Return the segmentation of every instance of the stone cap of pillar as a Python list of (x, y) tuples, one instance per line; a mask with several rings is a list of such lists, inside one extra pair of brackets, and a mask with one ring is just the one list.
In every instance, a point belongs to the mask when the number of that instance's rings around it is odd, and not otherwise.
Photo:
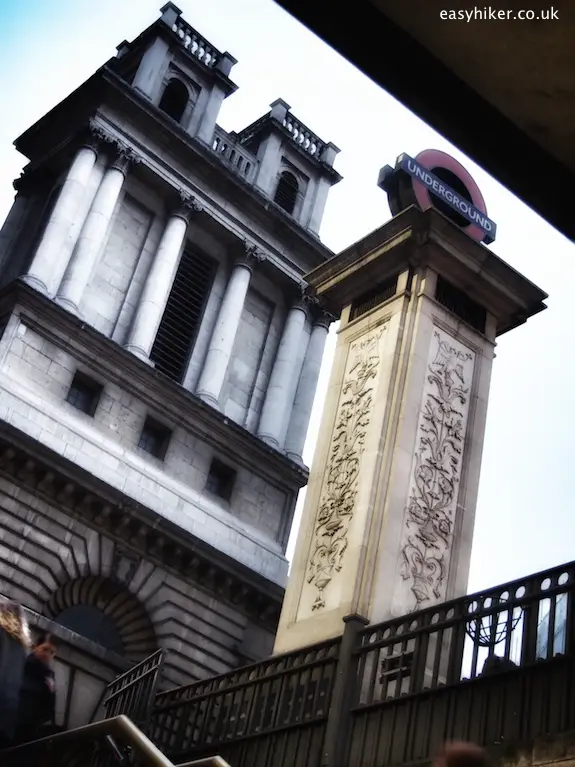
[(127, 40), (123, 40), (116, 48), (116, 58), (120, 59), (128, 53), (130, 49), (130, 45)]
[(336, 145), (330, 142), (324, 146), (320, 156), (320, 160), (327, 165), (331, 167), (333, 164), (337, 155), (341, 151)]
[(179, 190), (179, 201), (174, 207), (170, 215), (182, 218), (188, 223), (190, 222), (192, 218), (203, 212), (204, 208), (199, 200), (188, 192), (184, 190)]
[(160, 8), (161, 18), (159, 19), (163, 22), (171, 29), (176, 22), (178, 18), (182, 15), (182, 12), (173, 2), (169, 2)]
[(286, 117), (291, 107), (283, 99), (279, 98), (270, 104), (271, 110), (269, 116), (272, 118), (278, 120), (281, 124)]
[(125, 174), (128, 172), (130, 166), (141, 162), (141, 159), (137, 153), (131, 148), (124, 145), (118, 141), (113, 141), (113, 154), (109, 166)]
[(340, 312), (374, 287), (411, 268), (432, 270), (455, 287), (465, 291), (466, 295), (495, 318), (492, 336), (498, 336), (513, 329), (546, 308), (546, 293), (508, 265), (491, 250), (470, 238), (467, 234), (434, 209), (423, 211), (413, 205), (307, 274), (306, 279), (329, 309), (335, 313)]
[(103, 146), (108, 147), (111, 155), (110, 167), (113, 167), (123, 172), (126, 172), (130, 164), (136, 164), (141, 162), (141, 158), (138, 154), (135, 149), (129, 146), (108, 130), (95, 119), (91, 118), (88, 123), (87, 127), (81, 132), (80, 137), (81, 144), (93, 149), (98, 152)]
[(312, 308), (312, 319), (314, 327), (323, 327), (328, 330), (333, 322), (337, 321), (338, 317), (322, 307), (320, 301)]
[(233, 67), (238, 61), (227, 51), (221, 54), (221, 58), (217, 62), (215, 69), (220, 72), (225, 76), (229, 76)]
[(236, 257), (236, 264), (244, 266), (252, 270), (257, 264), (262, 263), (267, 260), (267, 255), (255, 244), (248, 240), (244, 240), (243, 245), (243, 252)]
[(306, 282), (301, 282), (294, 286), (294, 292), (290, 295), (289, 308), (292, 309), (299, 309), (305, 312), (307, 315), (318, 302), (317, 298), (311, 292)]

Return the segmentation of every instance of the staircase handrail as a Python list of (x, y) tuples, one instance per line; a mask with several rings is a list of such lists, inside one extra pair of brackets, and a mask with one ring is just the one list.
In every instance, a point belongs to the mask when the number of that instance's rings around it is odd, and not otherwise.
[(150, 767), (230, 767), (225, 760), (218, 756), (204, 758), (177, 766), (165, 756), (143, 732), (125, 715), (120, 715), (112, 718), (103, 720), (13, 747), (0, 751), (1, 764), (9, 764), (13, 757), (18, 759), (22, 756), (36, 751), (44, 747), (79, 741), (94, 740), (99, 737), (112, 736), (122, 736), (127, 742)]

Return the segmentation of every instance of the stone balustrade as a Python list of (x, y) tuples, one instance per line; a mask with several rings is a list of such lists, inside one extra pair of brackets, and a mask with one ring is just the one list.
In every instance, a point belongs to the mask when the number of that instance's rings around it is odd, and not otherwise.
[(222, 56), (220, 52), (209, 43), (186, 22), (179, 16), (172, 26), (172, 30), (181, 38), (184, 48), (206, 66), (210, 68), (215, 67)]
[(228, 165), (246, 181), (251, 182), (254, 178), (259, 163), (258, 159), (247, 150), (231, 135), (218, 126), (216, 126), (212, 146), (213, 150), (224, 163)]
[(324, 146), (324, 143), (310, 130), (302, 123), (295, 118), (292, 114), (288, 112), (283, 120), (283, 125), (293, 141), (302, 149), (316, 159), (319, 159)]

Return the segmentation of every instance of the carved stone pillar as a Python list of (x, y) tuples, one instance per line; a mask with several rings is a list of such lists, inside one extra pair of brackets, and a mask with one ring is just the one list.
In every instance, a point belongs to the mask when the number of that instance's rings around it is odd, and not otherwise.
[(78, 313), (79, 304), (100, 252), (126, 177), (130, 163), (138, 160), (131, 151), (123, 147), (115, 150), (114, 156), (104, 175), (94, 199), (78, 241), (75, 251), (63, 277), (56, 299), (68, 311)]
[[(406, 634), (419, 611), (466, 594), (495, 336), (517, 326), (519, 306), (521, 321), (543, 309), (546, 295), (490, 252), (489, 266), (485, 265), (485, 248), (435, 212), (412, 208), (401, 213), (403, 237), (397, 238), (397, 217), (313, 271), (307, 279), (320, 300), (342, 316), (293, 560), (274, 648), (277, 654), (342, 635), (344, 617), (356, 613), (374, 625), (403, 615), (396, 635)], [(460, 303), (440, 304), (436, 288), (439, 277), (464, 288), (469, 298), (484, 308), (473, 317), (463, 314)], [(426, 649), (411, 670), (427, 675), (430, 656)], [(431, 622), (429, 648), (442, 647), (442, 635), (434, 630)], [(394, 277), (395, 291), (370, 291)], [(449, 656), (439, 660), (439, 678), (446, 678)]]
[(143, 289), (142, 293), (125, 347), (141, 359), (148, 360), (172, 286), (179, 263), (189, 224), (193, 216), (201, 212), (202, 206), (198, 201), (184, 193), (180, 194), (181, 201), (179, 205), (169, 217)]
[(237, 332), (254, 265), (264, 260), (265, 256), (256, 249), (252, 244), (246, 243), (244, 254), (236, 261), (225, 292), (210, 342), (205, 362), (200, 377), (197, 389), (197, 393), (200, 398), (215, 407), (219, 407), (219, 399)]

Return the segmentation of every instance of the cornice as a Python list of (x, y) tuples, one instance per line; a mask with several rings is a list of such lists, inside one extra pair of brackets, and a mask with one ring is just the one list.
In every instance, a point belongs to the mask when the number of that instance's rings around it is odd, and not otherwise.
[(200, 588), (244, 613), (248, 617), (272, 632), (276, 630), (283, 597), (283, 589), (229, 558), (141, 504), (122, 494), (71, 462), (6, 423), (0, 423), (0, 476), (15, 484), (91, 527), (98, 529), (105, 535), (149, 560), (157, 563), (186, 582), (192, 582)]
[(20, 280), (19, 279), (0, 292), (0, 311), (4, 316), (18, 306), (22, 320), (34, 330), (108, 381), (115, 384), (136, 397), (152, 409), (185, 428), (194, 435), (208, 443), (224, 456), (228, 455), (249, 470), (262, 474), (262, 469), (269, 467), (263, 475), (273, 483), (278, 481), (291, 486), (295, 491), (306, 484), (309, 472), (283, 454), (271, 448), (258, 438), (217, 410), (206, 404), (197, 396), (158, 372), (125, 349)]
[(483, 244), (477, 243), (440, 213), (433, 209), (422, 211), (415, 206), (411, 206), (327, 262), (306, 275), (311, 293), (320, 296), (329, 310), (337, 313), (377, 280), (382, 280), (408, 267), (430, 267), (450, 281), (487, 309), (497, 320), (497, 335), (507, 332), (546, 308), (544, 302), (547, 294), (510, 266)]

